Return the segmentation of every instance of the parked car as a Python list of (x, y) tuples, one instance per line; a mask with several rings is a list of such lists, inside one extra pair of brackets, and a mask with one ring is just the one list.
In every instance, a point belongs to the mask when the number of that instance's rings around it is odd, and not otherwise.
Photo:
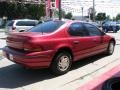
[(120, 21), (117, 21), (116, 23), (118, 27), (119, 25), (119, 31), (120, 29)]
[(10, 32), (20, 32), (30, 29), (36, 25), (38, 24), (38, 20), (24, 19), (19, 19), (15, 20), (12, 20), (7, 22), (5, 29), (6, 29), (5, 32), (7, 34)]
[(102, 28), (105, 32), (112, 31), (115, 33), (119, 30), (119, 26), (117, 25), (115, 21), (107, 21), (109, 22), (105, 22), (102, 26)]
[(107, 80), (103, 83), (102, 90), (118, 90), (120, 87), (120, 77), (113, 77)]
[(6, 43), (7, 41), (7, 45), (3, 50), (4, 56), (10, 60), (14, 62), (22, 65), (26, 67), (33, 68), (47, 68), (49, 67), (52, 72), (57, 75), (59, 75), (67, 73), (70, 69), (73, 62), (76, 61), (80, 60), (80, 59), (95, 55), (101, 53), (105, 53), (109, 55), (110, 55), (113, 53), (115, 44), (115, 39), (112, 37), (106, 34), (95, 26), (91, 24), (85, 22), (75, 21), (69, 21), (63, 22), (65, 21), (53, 20), (55, 21), (51, 21), (45, 22), (36, 26), (31, 29), (24, 32), (16, 33), (10, 33), (7, 38)]
[(99, 29), (101, 26), (99, 23), (95, 22), (89, 22), (89, 23), (94, 25), (98, 27)]

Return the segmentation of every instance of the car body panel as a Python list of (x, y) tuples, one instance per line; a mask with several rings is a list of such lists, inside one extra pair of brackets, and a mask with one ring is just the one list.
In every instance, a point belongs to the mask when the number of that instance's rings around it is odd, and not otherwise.
[(119, 30), (119, 27), (116, 22), (110, 21), (106, 22), (102, 25), (103, 30), (111, 31), (116, 32)]
[[(98, 54), (106, 51), (108, 46), (111, 39), (115, 39), (113, 37), (109, 36), (106, 34), (98, 36), (87, 36), (83, 37), (71, 36), (68, 32), (69, 28), (72, 23), (79, 22), (77, 21), (68, 21), (55, 31), (51, 33), (29, 32), (11, 33), (9, 34), (6, 41), (7, 41), (7, 47), (4, 48), (3, 51), (9, 60), (11, 55), (13, 58), (12, 62), (18, 63), (24, 66), (32, 68), (43, 67), (48, 67), (51, 65), (52, 61), (56, 54), (62, 48), (67, 48), (72, 51), (71, 52), (73, 56), (73, 61), (76, 61), (86, 57)], [(32, 51), (33, 50), (38, 50), (36, 51)], [(31, 51), (27, 51), (30, 50), (32, 50)], [(82, 23), (81, 21), (80, 23)]]
[[(31, 19), (17, 19), (17, 20), (11, 20), (11, 21), (8, 21), (8, 23), (6, 24), (5, 31), (6, 34), (8, 34), (9, 32), (21, 32), (22, 31), (28, 30), (35, 26), (35, 25), (37, 25), (38, 21), (37, 20), (31, 20)], [(31, 24), (30, 26), (30, 22), (35, 24), (34, 25)], [(29, 25), (27, 25), (27, 21)], [(11, 22), (13, 22), (12, 24)], [(19, 24), (18, 26), (17, 24)], [(11, 26), (10, 23), (11, 23)], [(21, 25), (20, 25), (21, 22)], [(26, 25), (25, 24), (26, 24)], [(27, 25), (27, 26), (26, 26)]]

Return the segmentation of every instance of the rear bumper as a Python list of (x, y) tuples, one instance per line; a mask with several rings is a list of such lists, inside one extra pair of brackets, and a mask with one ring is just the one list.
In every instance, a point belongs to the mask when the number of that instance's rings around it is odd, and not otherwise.
[(55, 52), (52, 50), (45, 51), (39, 52), (32, 52), (28, 53), (15, 50), (8, 47), (4, 47), (6, 48), (3, 48), (3, 52), (5, 57), (14, 62), (22, 65), (26, 67), (33, 68), (44, 68), (49, 67), (49, 66), (51, 62)]

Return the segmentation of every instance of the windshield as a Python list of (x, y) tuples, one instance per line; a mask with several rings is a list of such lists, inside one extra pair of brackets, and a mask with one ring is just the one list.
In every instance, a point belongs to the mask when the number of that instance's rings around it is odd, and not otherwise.
[(49, 22), (45, 22), (41, 24), (39, 24), (31, 29), (26, 32), (36, 32), (49, 33), (56, 31), (60, 26), (64, 24), (64, 22), (62, 21), (47, 21)]
[(37, 21), (19, 21), (15, 24), (18, 26), (35, 26), (37, 23)]
[(8, 21), (6, 25), (7, 26), (13, 26), (14, 21)]
[(102, 25), (116, 25), (116, 22), (110, 21), (107, 22)]

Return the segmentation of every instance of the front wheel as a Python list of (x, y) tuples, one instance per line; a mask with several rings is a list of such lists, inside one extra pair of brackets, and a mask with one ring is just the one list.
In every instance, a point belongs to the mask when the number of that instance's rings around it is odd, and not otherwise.
[(107, 33), (109, 31), (106, 29), (104, 29), (104, 32)]
[(110, 41), (109, 45), (108, 46), (106, 54), (108, 55), (112, 55), (114, 51), (115, 44), (114, 41)]
[(67, 73), (70, 69), (72, 63), (72, 59), (71, 55), (67, 52), (63, 51), (64, 52), (61, 52), (55, 56), (55, 57), (52, 63), (51, 64), (50, 70), (51, 70), (53, 74), (57, 75), (61, 75)]

